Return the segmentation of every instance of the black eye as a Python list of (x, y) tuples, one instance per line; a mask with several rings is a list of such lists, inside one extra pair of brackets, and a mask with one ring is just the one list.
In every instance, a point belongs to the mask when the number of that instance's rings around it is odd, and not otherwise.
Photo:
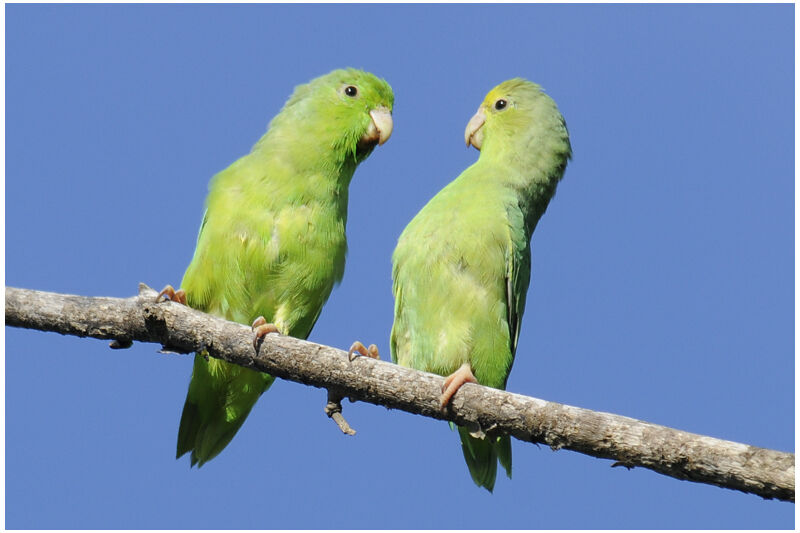
[(358, 93), (358, 89), (354, 86), (350, 85), (352, 86), (347, 86), (344, 91), (347, 96), (351, 97), (355, 97)]
[(504, 109), (507, 105), (507, 101), (503, 99), (498, 99), (495, 104), (495, 108), (496, 110), (500, 110)]

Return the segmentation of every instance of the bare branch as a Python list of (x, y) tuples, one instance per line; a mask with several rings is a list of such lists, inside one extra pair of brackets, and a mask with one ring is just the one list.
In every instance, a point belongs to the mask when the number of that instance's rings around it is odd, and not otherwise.
[(329, 389), (327, 403), (324, 410), (328, 417), (332, 419), (343, 433), (347, 435), (355, 435), (356, 431), (352, 429), (342, 414), (342, 407), (341, 402), (345, 397), (339, 392)]
[[(506, 433), (524, 441), (548, 444), (554, 451), (561, 448), (616, 461), (612, 466), (644, 467), (675, 478), (704, 483), (794, 502), (794, 454), (776, 451), (690, 433), (625, 417), (541, 400), (469, 383), (463, 386), (444, 413), (438, 406), (443, 377), (360, 356), (350, 362), (345, 351), (284, 336), (266, 335), (258, 353), (253, 352), (251, 327), (229, 322), (172, 302), (156, 302), (156, 291), (140, 284), (140, 295), (126, 299), (82, 297), (6, 287), (6, 325), (111, 340), (113, 348), (125, 348), (133, 341), (160, 343), (166, 349), (186, 354), (204, 348), (214, 357), (293, 381), (327, 389), (335, 400), (342, 396), (476, 428), (488, 433)], [(333, 407), (329, 416), (342, 415)], [(339, 428), (349, 428), (342, 417)]]

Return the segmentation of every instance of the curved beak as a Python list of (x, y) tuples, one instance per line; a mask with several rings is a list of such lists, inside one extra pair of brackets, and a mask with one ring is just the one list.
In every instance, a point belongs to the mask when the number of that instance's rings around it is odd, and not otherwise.
[(483, 140), (483, 132), (482, 127), (486, 119), (486, 116), (482, 107), (480, 106), (478, 110), (468, 122), (465, 132), (465, 142), (467, 146), (471, 145), (480, 151)]
[(383, 144), (390, 138), (393, 128), (393, 122), (391, 113), (387, 107), (379, 107), (370, 111), (371, 122), (363, 139), (361, 140), (377, 140), (379, 146)]

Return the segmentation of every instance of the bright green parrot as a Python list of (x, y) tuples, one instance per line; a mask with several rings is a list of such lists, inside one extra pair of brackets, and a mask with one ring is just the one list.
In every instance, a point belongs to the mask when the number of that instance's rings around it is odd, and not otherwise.
[[(440, 403), (444, 408), (461, 385), (469, 381), (504, 390), (513, 363), (530, 276), (531, 260), (530, 239), (562, 176), (572, 152), (566, 124), (554, 101), (535, 84), (519, 78), (506, 81), (491, 90), (466, 127), (465, 141), (480, 150), (480, 159), (429, 201), (402, 232), (393, 255), (394, 322), (391, 334), (392, 358), (397, 364), (447, 376)], [(498, 460), (511, 477), (511, 445), (509, 436), (476, 438), (466, 428), (458, 427), (463, 453), (475, 484), (493, 491)]]
[[(253, 324), (257, 339), (272, 331), (303, 339), (309, 335), (334, 285), (342, 279), (345, 264), (348, 187), (357, 165), (367, 157), (376, 145), (386, 142), (392, 131), (393, 92), (388, 83), (372, 74), (354, 69), (336, 70), (297, 87), (252, 151), (212, 178), (194, 255), (177, 292), (168, 287), (161, 294), (200, 310), (244, 324)], [(178, 432), (177, 458), (191, 451), (191, 465), (201, 466), (220, 453), (236, 434), (260, 395), (273, 383), (275, 377), (197, 354)]]

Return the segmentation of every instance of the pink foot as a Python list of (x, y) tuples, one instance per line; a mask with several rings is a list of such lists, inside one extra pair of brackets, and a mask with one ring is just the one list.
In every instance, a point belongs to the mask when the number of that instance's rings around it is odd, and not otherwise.
[(261, 340), (269, 333), (280, 333), (278, 327), (272, 323), (267, 323), (266, 319), (262, 316), (260, 316), (254, 320), (251, 327), (255, 334), (253, 344), (255, 349), (258, 351), (258, 346)]
[(375, 359), (380, 360), (378, 349), (376, 345), (372, 343), (367, 349), (360, 341), (355, 341), (351, 346), (348, 352), (348, 358), (351, 362), (356, 358), (355, 354), (357, 353), (363, 356), (369, 357)]
[(461, 367), (445, 379), (442, 389), (442, 394), (440, 398), (440, 402), (441, 408), (444, 408), (450, 401), (452, 397), (465, 382), (478, 383), (471, 370), (471, 367), (469, 363), (464, 363)]
[(175, 291), (171, 285), (166, 285), (157, 296), (157, 301), (161, 301), (164, 296), (170, 301), (174, 301), (183, 305), (187, 305), (186, 295), (185, 291), (182, 289)]

